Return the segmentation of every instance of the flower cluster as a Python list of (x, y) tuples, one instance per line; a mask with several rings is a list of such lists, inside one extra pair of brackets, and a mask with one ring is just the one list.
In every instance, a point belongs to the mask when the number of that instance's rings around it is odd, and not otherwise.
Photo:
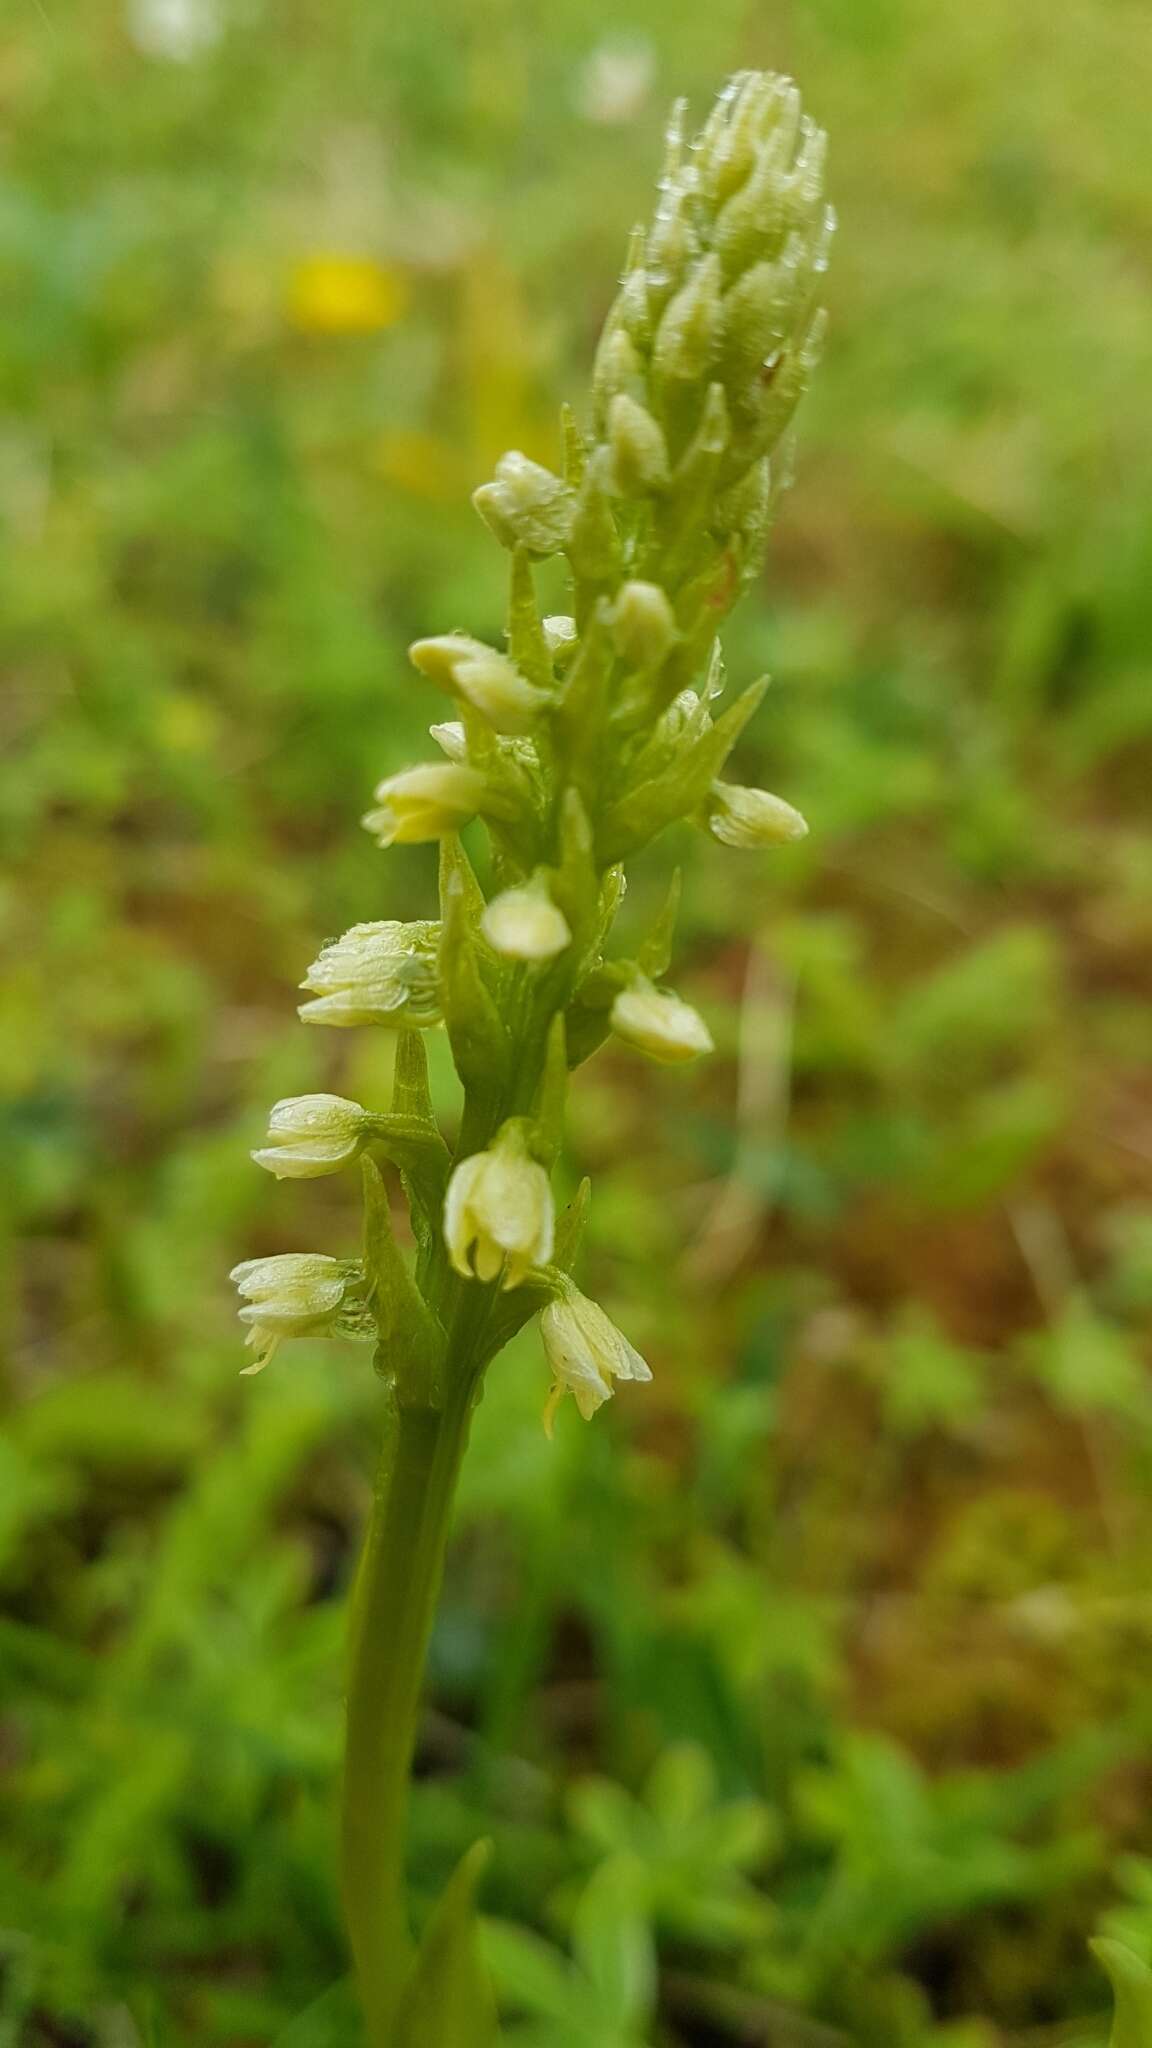
[[(476, 509), (509, 557), (509, 597), (503, 645), (454, 631), (418, 639), (409, 652), (419, 674), (451, 701), (453, 716), (430, 728), (442, 757), (385, 776), (363, 823), (380, 846), (440, 841), (440, 913), (436, 922), (361, 924), (324, 948), (304, 979), (303, 1020), (336, 1026), (385, 1025), (397, 1034), (396, 1092), (389, 1113), (373, 1113), (338, 1095), (313, 1094), (277, 1104), (257, 1160), (280, 1178), (330, 1173), (362, 1154), (398, 1168), (410, 1206), (417, 1254), (413, 1271), (389, 1236), (387, 1205), (373, 1195), (363, 1263), (354, 1268), (320, 1256), (247, 1263), (235, 1275), (261, 1364), (280, 1335), (376, 1324), (382, 1368), (402, 1401), (436, 1401), (453, 1373), (477, 1375), (517, 1326), (538, 1310), (553, 1386), (547, 1415), (566, 1388), (586, 1418), (610, 1396), (614, 1381), (648, 1379), (645, 1362), (571, 1281), (580, 1207), (557, 1219), (551, 1187), (568, 1073), (610, 1036), (668, 1065), (688, 1062), (713, 1048), (705, 1020), (667, 985), (675, 903), (630, 954), (610, 941), (624, 890), (624, 866), (670, 825), (687, 818), (726, 848), (773, 849), (801, 840), (806, 822), (783, 798), (727, 780), (724, 767), (765, 686), (755, 683), (728, 701), (716, 629), (755, 573), (790, 466), (789, 427), (819, 351), (824, 319), (818, 300), (834, 218), (823, 197), (824, 142), (788, 80), (749, 72), (732, 82), (693, 143), (673, 118), (654, 220), (636, 233), (596, 356), (587, 420), (564, 416), (562, 463), (554, 470), (512, 450), (473, 496)], [(452, 1157), (432, 1113), (422, 1032), (443, 1024), (465, 1096), (459, 1139)], [(557, 557), (567, 571), (570, 611), (544, 616), (536, 598), (537, 566)], [(490, 884), (484, 887), (458, 835), (480, 819), (491, 843)]]

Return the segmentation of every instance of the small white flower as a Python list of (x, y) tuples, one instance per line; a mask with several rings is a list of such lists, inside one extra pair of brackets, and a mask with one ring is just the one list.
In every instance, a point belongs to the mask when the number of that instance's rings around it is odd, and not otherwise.
[(261, 1371), (282, 1339), (324, 1333), (362, 1334), (363, 1303), (347, 1303), (350, 1286), (358, 1277), (357, 1270), (324, 1254), (285, 1254), (241, 1263), (229, 1274), (242, 1298), (239, 1319), (248, 1326), (247, 1344), (256, 1350), (255, 1361), (242, 1370), (247, 1376)]
[(613, 1393), (613, 1379), (647, 1382), (653, 1378), (649, 1366), (598, 1305), (568, 1282), (560, 1298), (549, 1303), (541, 1314), (541, 1334), (554, 1381), (544, 1414), (545, 1432), (551, 1437), (555, 1412), (565, 1392), (572, 1392), (581, 1416), (587, 1421)]
[(781, 798), (759, 789), (716, 782), (712, 787), (706, 814), (707, 827), (715, 838), (727, 846), (744, 849), (764, 848), (798, 841), (807, 835), (808, 826), (801, 813)]
[(505, 957), (528, 962), (539, 962), (553, 958), (571, 944), (572, 933), (564, 914), (552, 899), (545, 874), (538, 872), (528, 883), (503, 891), (487, 906), (482, 919), (482, 930), (495, 951)]
[(432, 725), (429, 729), (430, 734), (451, 762), (465, 762), (467, 753), (467, 743), (465, 729), (461, 721), (449, 721)]
[(451, 1176), (445, 1203), (444, 1231), (452, 1266), (463, 1275), (490, 1284), (504, 1271), (503, 1288), (519, 1287), (532, 1267), (546, 1264), (553, 1253), (554, 1207), (546, 1169), (529, 1156), (521, 1125), (516, 1119), (504, 1126), (491, 1149), (461, 1161)]
[(190, 62), (220, 41), (225, 31), (224, 15), (218, 0), (128, 0), (126, 11), (128, 32), (139, 49), (149, 56), (176, 62)]
[(575, 619), (568, 615), (549, 615), (542, 620), (542, 628), (545, 642), (556, 669), (561, 672), (566, 668), (577, 648), (579, 640)]
[(438, 762), (416, 765), (380, 782), (374, 792), (376, 807), (365, 815), (361, 822), (383, 848), (399, 843), (418, 843), (436, 839), (463, 826), (475, 815), (485, 798), (487, 787), (483, 775), (461, 762)]
[(642, 976), (617, 996), (611, 1010), (611, 1028), (622, 1040), (659, 1061), (669, 1064), (681, 1064), (715, 1048), (707, 1026), (696, 1010), (669, 991), (660, 990)]
[(360, 1104), (332, 1094), (320, 1093), (279, 1100), (271, 1110), (266, 1144), (250, 1153), (253, 1160), (280, 1178), (311, 1178), (334, 1172), (355, 1156), (367, 1121), (367, 1114)]
[(427, 922), (400, 922), (390, 920), (358, 924), (323, 949), (301, 983), (316, 998), (298, 1007), (303, 1021), (346, 1027), (376, 1023), (398, 1028), (405, 1026), (428, 1027), (441, 1021), (437, 965), (439, 924)]
[(628, 123), (639, 113), (650, 93), (656, 72), (656, 55), (652, 42), (648, 38), (613, 36), (597, 45), (585, 62), (579, 75), (576, 98), (579, 109), (586, 119), (599, 124), (610, 125)]

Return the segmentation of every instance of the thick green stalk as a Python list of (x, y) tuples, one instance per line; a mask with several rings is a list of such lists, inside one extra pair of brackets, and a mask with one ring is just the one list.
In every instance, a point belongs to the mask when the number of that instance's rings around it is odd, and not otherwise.
[(372, 2048), (386, 2048), (412, 1945), (403, 1894), (409, 1777), (417, 1725), (424, 1663), (442, 1572), (456, 1482), (467, 1439), (476, 1376), (463, 1358), (448, 1383), (443, 1409), (396, 1407), (390, 1417), (378, 1486), (357, 1585), (351, 1630), (342, 1838), (344, 1891), (354, 1956)]
[[(395, 2012), (413, 1954), (404, 1883), (410, 1774), (418, 1724), (424, 1669), (449, 1536), (454, 1496), (479, 1382), (487, 1359), (492, 1290), (462, 1284), (448, 1266), (443, 1244), (437, 1242), (424, 1283), (449, 1332), (441, 1379), (441, 1406), (406, 1399), (402, 1375), (388, 1374), (393, 1392), (373, 1507), (355, 1591), (350, 1631), (342, 1826), (343, 1885), (350, 1937), (371, 2048), (389, 2048)], [(466, 1096), (457, 1159), (472, 1149), (471, 1129), (480, 1147), (490, 1139), (505, 1114), (503, 1105), (471, 1090)], [(511, 1070), (533, 1096), (539, 1085), (540, 1061), (521, 1039)]]

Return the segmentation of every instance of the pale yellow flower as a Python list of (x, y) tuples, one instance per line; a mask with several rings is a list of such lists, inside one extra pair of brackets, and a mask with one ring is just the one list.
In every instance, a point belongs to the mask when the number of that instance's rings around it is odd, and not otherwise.
[(548, 1304), (541, 1314), (541, 1332), (547, 1359), (553, 1375), (553, 1384), (544, 1413), (545, 1432), (551, 1437), (556, 1409), (566, 1392), (571, 1392), (582, 1417), (587, 1421), (613, 1394), (613, 1379), (648, 1383), (653, 1376), (646, 1362), (612, 1322), (603, 1310), (568, 1282), (562, 1295)]
[(681, 1064), (714, 1050), (713, 1040), (705, 1022), (694, 1008), (670, 992), (656, 988), (650, 981), (640, 977), (616, 997), (611, 1010), (611, 1028), (622, 1040), (653, 1058), (667, 1064)]
[(255, 1374), (265, 1367), (282, 1338), (329, 1332), (334, 1328), (345, 1298), (348, 1282), (347, 1270), (335, 1258), (318, 1254), (287, 1254), (242, 1262), (229, 1274), (242, 1298), (239, 1319), (248, 1326), (247, 1344), (257, 1352), (253, 1363), (242, 1370), (245, 1375)]
[(311, 1178), (334, 1172), (356, 1155), (367, 1120), (367, 1112), (356, 1102), (331, 1094), (320, 1093), (281, 1100), (271, 1110), (266, 1145), (252, 1150), (251, 1158), (279, 1178)]
[(808, 826), (801, 813), (783, 799), (759, 789), (717, 782), (713, 785), (706, 813), (707, 826), (714, 837), (725, 845), (743, 849), (759, 849), (795, 842), (807, 835)]
[(491, 1284), (502, 1274), (505, 1290), (521, 1285), (531, 1268), (546, 1264), (553, 1253), (554, 1207), (546, 1169), (529, 1156), (518, 1122), (505, 1125), (492, 1148), (463, 1160), (455, 1169), (447, 1191), (444, 1222), (445, 1238), (452, 1264), (463, 1276)]
[(554, 957), (571, 945), (572, 934), (566, 918), (551, 896), (545, 875), (537, 875), (527, 883), (507, 890), (495, 897), (485, 910), (482, 921), (483, 933), (495, 950), (505, 957), (528, 962), (541, 962)]

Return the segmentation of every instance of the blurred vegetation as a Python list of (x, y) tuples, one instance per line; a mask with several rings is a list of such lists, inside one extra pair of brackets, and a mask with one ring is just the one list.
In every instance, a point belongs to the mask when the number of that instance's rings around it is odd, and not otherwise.
[(791, 5), (392, 0), (24, 0), (0, 44), (0, 607), (2, 611), (0, 1360), (7, 1422), (0, 1448), (0, 2048), (262, 2048), (354, 2042), (333, 1870), (343, 1600), (372, 1481), (378, 1388), (354, 1356), (311, 1345), (246, 1383), (225, 1272), (241, 1255), (345, 1247), (353, 1215), (335, 1182), (280, 1191), (244, 1159), (273, 1096), (319, 1087), (386, 1102), (384, 1034), (322, 1046), (294, 1027), (291, 992), (321, 939), (363, 916), (424, 914), (432, 884), (424, 849), (379, 856), (355, 825), (371, 782), (421, 750), (430, 705), (403, 652), (422, 629), (499, 630), (500, 567), (466, 500), (506, 445), (554, 460), (557, 399), (580, 390), (668, 101), (750, 61), (793, 70), (833, 139), (833, 333), (766, 582), (728, 636), (733, 674), (774, 673), (744, 768), (806, 811), (812, 839), (771, 861), (684, 841), (651, 866), (636, 922), (687, 858), (685, 990), (715, 1021), (720, 1057), (679, 1078), (604, 1053), (579, 1089), (570, 1172), (595, 1169), (590, 1282), (656, 1367), (651, 1396), (542, 1439), (543, 1366), (529, 1337), (493, 1370), (467, 1471), (420, 1759), (413, 1878), (430, 1897), (471, 1839), (492, 1833), (489, 1951), (520, 2048), (998, 2048), (1098, 2042), (1108, 1997), (1085, 1940), (1097, 1928), (1152, 1960), (1152, 1397), (1146, 1352), (1152, 1297), (1152, 822), (1152, 411), (1147, 407), (1152, 29), (1140, 2), (793, 0)]

